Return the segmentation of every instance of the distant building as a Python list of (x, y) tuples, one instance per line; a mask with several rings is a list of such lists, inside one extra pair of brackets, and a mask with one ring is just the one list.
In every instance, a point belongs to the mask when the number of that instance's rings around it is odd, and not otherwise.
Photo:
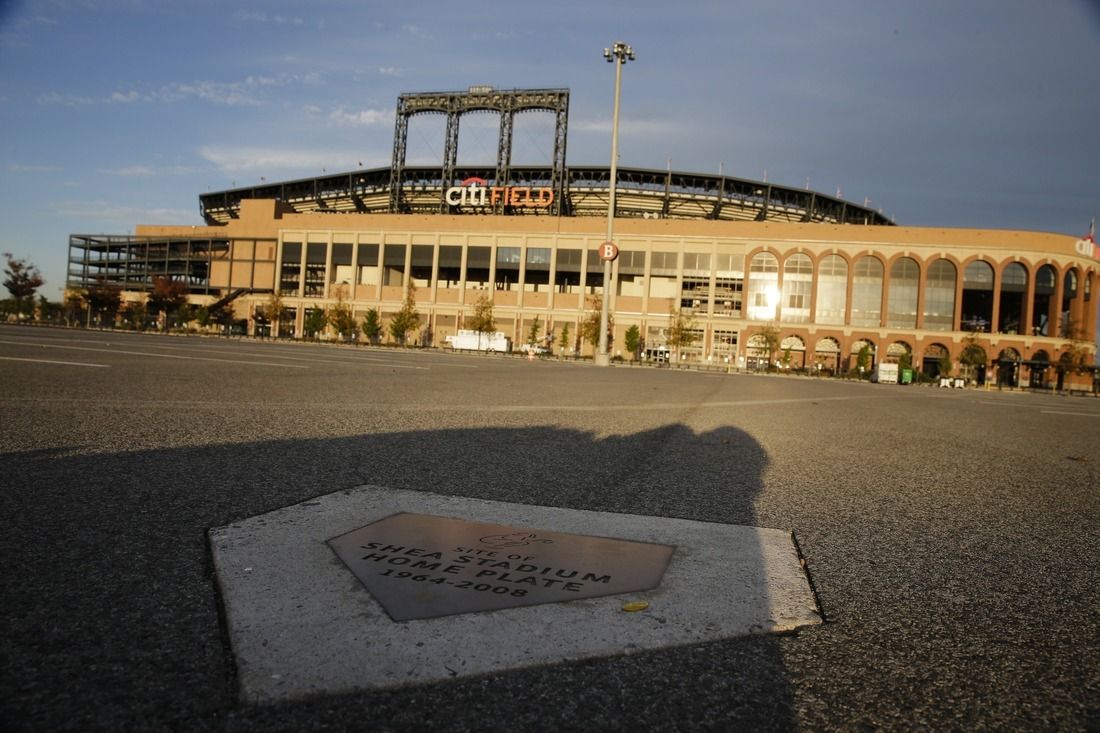
[[(855, 369), (860, 350), (871, 354), (871, 363), (909, 361), (922, 375), (936, 375), (945, 353), (956, 363), (968, 342), (981, 347), (985, 357), (970, 377), (1014, 385), (1091, 385), (1092, 376), (1068, 368), (1071, 363), (1095, 361), (1100, 254), (1092, 239), (1037, 232), (896, 226), (878, 212), (815, 192), (742, 179), (643, 169), (618, 169), (615, 241), (620, 251), (607, 289), (598, 253), (605, 235), (609, 169), (564, 167), (563, 89), (498, 92), (483, 88), (465, 93), (406, 95), (399, 103), (394, 166), (207, 194), (199, 197), (207, 226), (138, 226), (133, 236), (71, 235), (69, 245), (69, 287), (112, 281), (133, 294), (148, 290), (158, 275), (185, 281), (197, 302), (227, 302), (246, 331), (302, 336), (307, 312), (346, 302), (359, 322), (372, 307), (386, 320), (399, 310), (410, 286), (422, 317), (421, 343), (440, 346), (464, 324), (482, 294), (493, 300), (497, 329), (522, 344), (536, 319), (558, 352), (561, 331), (569, 326), (568, 350), (592, 351), (575, 338), (597, 299), (609, 291), (613, 322), (612, 353), (622, 352), (626, 330), (636, 325), (650, 351), (665, 346), (668, 327), (679, 314), (696, 334), (692, 344), (672, 351), (682, 362), (758, 369), (774, 358), (785, 369), (832, 373)], [(445, 164), (432, 169), (404, 166), (403, 121), (413, 114), (495, 109), (505, 118), (527, 103), (558, 114), (560, 149), (552, 166), (512, 168), (504, 145), (496, 166), (474, 169)], [(287, 310), (279, 323), (267, 323), (263, 314), (276, 293)], [(779, 353), (768, 353), (761, 332), (778, 329)]]

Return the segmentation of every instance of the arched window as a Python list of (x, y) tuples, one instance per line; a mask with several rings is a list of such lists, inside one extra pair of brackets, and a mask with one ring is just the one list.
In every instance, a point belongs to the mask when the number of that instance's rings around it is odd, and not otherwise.
[(887, 326), (893, 328), (914, 328), (916, 324), (917, 299), (919, 288), (919, 267), (913, 259), (904, 257), (897, 260), (892, 264), (890, 274), (888, 302)]
[(1021, 325), (1024, 321), (1028, 277), (1027, 270), (1019, 263), (1011, 263), (1003, 269), (1001, 281), (999, 321), (997, 329), (1000, 333), (1013, 334), (1020, 333)]
[(1056, 279), (1056, 271), (1050, 264), (1042, 266), (1036, 273), (1034, 298), (1032, 303), (1031, 330), (1032, 335), (1043, 336), (1052, 335), (1050, 329)]
[(964, 269), (963, 282), (961, 328), (967, 331), (987, 332), (991, 330), (994, 285), (993, 280), (994, 273), (991, 265), (982, 261), (973, 261)]
[(851, 325), (860, 326), (879, 327), (881, 319), (881, 305), (884, 268), (880, 260), (872, 256), (864, 256), (856, 261), (853, 273), (853, 287)]
[(938, 259), (929, 266), (925, 287), (923, 325), (926, 330), (949, 331), (953, 329), (956, 274), (956, 267), (947, 259)]
[(750, 263), (750, 268), (747, 298), (748, 302), (748, 312), (750, 320), (769, 321), (775, 320), (779, 302), (778, 279), (778, 260), (774, 255), (765, 252), (755, 254)]
[(1071, 311), (1072, 302), (1078, 295), (1078, 274), (1076, 269), (1070, 269), (1065, 273), (1063, 286), (1060, 323), (1061, 331), (1060, 335), (1065, 338), (1073, 338), (1077, 336), (1081, 325), (1074, 322)]
[(847, 262), (843, 257), (833, 254), (825, 257), (819, 262), (818, 269), (817, 295), (814, 322), (820, 324), (843, 325), (845, 316), (848, 268)]
[(790, 256), (784, 261), (784, 269), (780, 320), (784, 322), (800, 323), (809, 322), (812, 279), (812, 264), (810, 259), (806, 254), (797, 253)]

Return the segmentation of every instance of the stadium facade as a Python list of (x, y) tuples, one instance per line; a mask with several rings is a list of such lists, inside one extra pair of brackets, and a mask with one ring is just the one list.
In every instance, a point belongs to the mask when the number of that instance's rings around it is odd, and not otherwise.
[[(522, 344), (534, 324), (556, 351), (568, 326), (565, 354), (592, 353), (577, 337), (597, 298), (608, 297), (612, 318), (612, 353), (622, 353), (627, 329), (636, 326), (651, 353), (667, 343), (669, 326), (678, 319), (696, 333), (691, 344), (675, 350), (684, 363), (758, 369), (767, 357), (766, 336), (778, 330), (782, 367), (832, 373), (852, 369), (861, 350), (876, 362), (908, 360), (923, 374), (935, 374), (945, 353), (957, 361), (965, 345), (977, 344), (987, 356), (976, 377), (1012, 385), (1091, 384), (1093, 375), (1069, 366), (1095, 360), (1100, 251), (1091, 237), (1020, 231), (897, 226), (879, 212), (819, 193), (748, 179), (621, 167), (616, 177), (615, 243), (620, 251), (606, 285), (599, 255), (605, 236), (610, 169), (565, 166), (568, 90), (471, 90), (404, 95), (399, 99), (392, 166), (200, 195), (205, 226), (143, 225), (127, 236), (70, 235), (68, 287), (114, 283), (136, 299), (160, 276), (187, 283), (195, 303), (228, 304), (249, 333), (303, 336), (309, 311), (347, 304), (360, 322), (370, 308), (391, 319), (412, 291), (422, 322), (417, 341), (440, 347), (471, 318), (478, 299), (491, 298), (497, 328)], [(548, 166), (512, 166), (510, 159), (514, 115), (535, 110), (555, 117), (553, 162)], [(457, 166), (458, 121), (467, 113), (497, 113), (501, 118), (498, 158), (494, 166)], [(435, 167), (405, 166), (405, 142), (410, 118), (420, 114), (447, 115), (443, 165)], [(264, 318), (276, 294), (287, 311), (276, 324)]]

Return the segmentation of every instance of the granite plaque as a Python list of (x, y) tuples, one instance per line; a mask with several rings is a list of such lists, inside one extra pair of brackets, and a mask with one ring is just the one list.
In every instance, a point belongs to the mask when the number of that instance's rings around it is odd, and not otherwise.
[(650, 590), (660, 584), (675, 546), (483, 523), (423, 514), (399, 513), (329, 540), (328, 544), (395, 621), (406, 621)]

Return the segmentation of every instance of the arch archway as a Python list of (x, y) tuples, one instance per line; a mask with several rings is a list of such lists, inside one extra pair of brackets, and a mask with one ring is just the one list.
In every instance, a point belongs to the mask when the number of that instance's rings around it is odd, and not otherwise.
[(806, 350), (805, 343), (802, 338), (796, 335), (789, 335), (783, 339), (780, 345), (780, 359), (781, 363), (785, 369), (805, 369), (805, 354)]
[(1011, 347), (1007, 347), (999, 352), (994, 364), (996, 371), (996, 381), (999, 387), (1015, 387), (1019, 385), (1021, 356), (1017, 350)]
[(840, 345), (836, 338), (830, 337), (825, 337), (818, 340), (815, 346), (814, 356), (815, 368), (819, 375), (824, 374), (830, 376), (840, 370)]
[[(865, 375), (869, 375), (875, 363), (875, 351), (876, 347), (874, 343), (867, 339), (858, 339), (852, 343), (849, 354), (847, 369), (851, 372), (858, 372), (861, 378)], [(868, 357), (864, 365), (859, 364), (860, 355), (866, 347)]]
[(1042, 348), (1033, 353), (1030, 359), (1026, 363), (1029, 371), (1028, 380), (1028, 386), (1031, 388), (1044, 388), (1047, 384), (1048, 371), (1050, 367), (1050, 357), (1048, 352)]
[(943, 357), (951, 355), (947, 347), (940, 343), (932, 343), (925, 350), (922, 359), (921, 369), (922, 373), (930, 378), (934, 379), (940, 375), (942, 370), (940, 363)]

